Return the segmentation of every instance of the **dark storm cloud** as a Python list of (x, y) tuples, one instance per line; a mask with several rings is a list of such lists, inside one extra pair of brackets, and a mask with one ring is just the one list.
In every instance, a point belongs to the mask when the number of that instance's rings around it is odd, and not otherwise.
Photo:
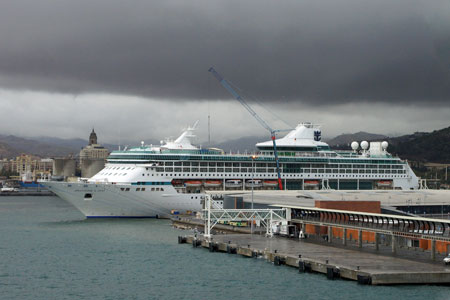
[(92, 1), (17, 0), (0, 2), (0, 86), (12, 89), (23, 89), (70, 93), (108, 93), (136, 95), (162, 99), (213, 99), (229, 97), (206, 70), (212, 65), (239, 86), (260, 99), (268, 101), (298, 101), (321, 104), (366, 101), (406, 103), (448, 103), (450, 92), (450, 46), (449, 5), (444, 1), (418, 1), (408, 0), (386, 1), (336, 0), (316, 1), (217, 1), (213, 0), (195, 1), (124, 1), (102, 0)]

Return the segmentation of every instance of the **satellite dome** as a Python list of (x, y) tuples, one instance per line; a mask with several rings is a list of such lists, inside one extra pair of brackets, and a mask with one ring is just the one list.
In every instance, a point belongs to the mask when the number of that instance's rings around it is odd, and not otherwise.
[(361, 143), (361, 147), (363, 150), (367, 150), (369, 146), (369, 143), (366, 141), (362, 141)]
[(381, 144), (382, 149), (385, 150), (387, 149), (389, 144), (388, 143), (387, 141), (383, 141)]
[(351, 148), (356, 151), (359, 147), (359, 146), (358, 142), (354, 141), (351, 143)]

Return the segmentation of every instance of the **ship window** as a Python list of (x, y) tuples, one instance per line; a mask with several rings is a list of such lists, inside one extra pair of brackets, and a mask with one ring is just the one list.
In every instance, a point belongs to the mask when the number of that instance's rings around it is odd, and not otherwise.
[(164, 188), (161, 188), (161, 191), (164, 191)]
[(145, 191), (145, 188), (142, 188), (141, 191)]
[(151, 188), (151, 191), (155, 191), (155, 188)]
[(142, 189), (140, 188), (136, 188), (136, 191), (140, 191)]
[(126, 191), (130, 191), (130, 188), (126, 188)]

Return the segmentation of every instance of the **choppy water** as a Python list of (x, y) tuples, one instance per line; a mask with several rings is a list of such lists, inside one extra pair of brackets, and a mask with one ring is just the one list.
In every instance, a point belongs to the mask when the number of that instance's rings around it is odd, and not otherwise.
[(299, 274), (293, 267), (276, 267), (265, 261), (224, 254), (210, 253), (203, 249), (193, 249), (190, 245), (177, 245), (177, 236), (185, 233), (172, 228), (169, 221), (148, 219), (120, 220), (86, 220), (75, 209), (56, 197), (0, 197), (0, 299), (258, 299), (281, 299), (290, 298), (315, 299), (450, 299), (450, 287), (440, 286), (408, 286), (388, 287), (362, 286), (350, 281), (339, 280), (329, 281), (325, 276), (317, 274)]

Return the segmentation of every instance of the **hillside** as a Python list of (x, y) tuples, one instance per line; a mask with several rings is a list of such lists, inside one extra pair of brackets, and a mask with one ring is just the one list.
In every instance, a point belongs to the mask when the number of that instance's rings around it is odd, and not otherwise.
[(357, 141), (360, 142), (365, 140), (366, 141), (378, 141), (385, 140), (389, 137), (383, 135), (364, 132), (361, 132), (363, 131), (351, 134), (342, 134), (330, 140), (326, 141), (330, 146), (331, 148), (338, 149), (348, 149), (351, 147), (349, 146), (353, 141)]
[[(450, 163), (450, 127), (428, 133), (424, 132), (417, 132), (413, 134), (393, 138), (389, 138), (383, 135), (364, 132), (359, 132), (352, 134), (342, 134), (326, 142), (334, 149), (350, 149), (349, 145), (352, 141), (356, 141), (360, 142), (364, 140), (370, 141), (377, 140), (387, 140), (390, 144), (388, 151), (393, 154), (405, 159), (421, 162)], [(77, 155), (82, 147), (84, 147), (88, 142), (82, 139), (64, 139), (49, 137), (25, 138), (9, 135), (0, 135), (0, 158), (11, 158), (24, 153), (44, 157), (65, 156), (71, 154)], [(220, 148), (228, 152), (251, 152), (256, 150), (255, 144), (261, 142), (269, 140), (269, 136), (250, 136), (231, 140), (216, 144), (210, 146)], [(111, 151), (118, 149), (117, 145), (107, 144), (103, 145)], [(160, 144), (151, 139), (147, 139), (145, 144)], [(208, 147), (206, 143), (202, 143), (202, 147)], [(129, 145), (137, 147), (137, 143)]]
[(10, 158), (19, 155), (17, 154), (21, 154), (18, 151), (12, 148), (8, 145), (4, 143), (0, 142), (0, 159), (6, 158)]
[(9, 149), (8, 153), (5, 150), (5, 154), (3, 157), (7, 158), (11, 158), (18, 155), (22, 154), (22, 153), (35, 155), (41, 157), (64, 156), (69, 154), (73, 154), (78, 152), (79, 150), (75, 151), (71, 148), (59, 146), (51, 145), (33, 140), (23, 138), (11, 135), (6, 136), (0, 136), (0, 144), (7, 145), (5, 149)]
[(399, 156), (405, 159), (424, 162), (446, 163), (450, 163), (450, 127), (439, 130), (436, 130), (430, 133), (419, 132), (411, 135), (407, 135), (395, 138), (392, 138), (388, 140), (390, 144), (389, 151), (390, 152)]

